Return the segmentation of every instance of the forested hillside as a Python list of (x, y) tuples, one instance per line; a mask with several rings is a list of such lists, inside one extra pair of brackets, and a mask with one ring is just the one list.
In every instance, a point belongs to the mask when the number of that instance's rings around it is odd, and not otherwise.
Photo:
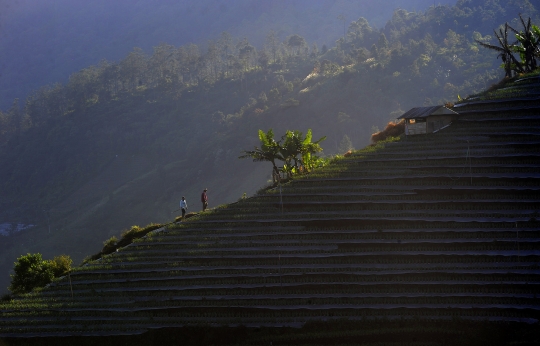
[[(361, 16), (368, 18), (375, 27), (383, 27), (395, 8), (403, 8), (409, 11), (420, 10), (434, 4), (433, 0), (385, 0), (385, 6), (379, 6), (378, 1), (368, 0), (342, 1), (332, 0), (297, 0), (293, 1), (273, 0), (239, 0), (232, 2), (225, 0), (174, 1), (157, 1), (145, 0), (134, 2), (98, 0), (91, 1), (77, 0), (56, 0), (52, 2), (37, 0), (0, 0), (0, 71), (0, 109), (7, 109), (14, 98), (25, 98), (29, 92), (49, 83), (64, 82), (71, 73), (105, 59), (112, 61), (122, 60), (134, 47), (140, 47), (145, 53), (151, 53), (153, 47), (163, 41), (176, 46), (193, 43), (206, 45), (208, 40), (217, 37), (223, 30), (235, 37), (246, 37), (255, 46), (262, 46), (267, 32), (274, 29), (281, 39), (292, 34), (298, 34), (319, 45), (332, 43), (342, 34), (345, 25)], [(451, 4), (456, 0), (437, 0), (436, 4)]]
[(169, 221), (181, 195), (185, 195), (193, 212), (199, 209), (198, 197), (203, 188), (209, 188), (210, 206), (233, 201), (262, 187), (270, 177), (270, 164), (237, 160), (241, 151), (257, 144), (257, 130), (273, 128), (278, 135), (288, 129), (313, 130), (314, 137), (329, 136), (323, 144), (326, 154), (345, 152), (351, 145), (358, 147), (366, 145), (372, 132), (412, 107), (444, 103), (483, 89), (505, 76), (494, 53), (483, 49), (474, 41), (492, 42), (493, 30), (508, 21), (515, 24), (519, 13), (538, 22), (539, 10), (528, 0), (500, 1), (461, 0), (454, 6), (433, 6), (422, 12), (397, 11), (382, 30), (374, 29), (364, 17), (349, 22), (344, 35), (332, 46), (319, 46), (297, 34), (281, 37), (276, 31), (267, 31), (263, 44), (257, 45), (244, 38), (234, 37), (226, 33), (214, 36), (207, 44), (174, 46), (164, 43), (155, 46), (151, 55), (136, 48), (117, 63), (105, 62), (84, 69), (72, 75), (67, 83), (45, 86), (35, 91), (25, 100), (0, 113), (0, 220), (38, 224), (36, 228), (1, 240), (0, 272), (4, 273), (0, 287), (7, 287), (8, 273), (16, 257), (27, 252), (42, 252), (46, 258), (66, 252), (78, 261), (101, 246), (103, 240), (134, 224)]

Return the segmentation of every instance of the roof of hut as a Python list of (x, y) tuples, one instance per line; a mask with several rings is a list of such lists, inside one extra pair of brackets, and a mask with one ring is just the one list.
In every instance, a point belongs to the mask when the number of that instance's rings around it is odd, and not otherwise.
[(454, 111), (442, 105), (436, 105), (438, 106), (423, 107), (419, 107), (413, 108), (408, 111), (397, 119), (412, 119), (425, 118), (432, 115), (454, 115), (459, 114)]

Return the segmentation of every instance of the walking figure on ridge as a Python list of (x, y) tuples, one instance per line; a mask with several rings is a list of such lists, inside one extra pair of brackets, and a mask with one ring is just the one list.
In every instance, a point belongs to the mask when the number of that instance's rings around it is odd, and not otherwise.
[(180, 202), (180, 206), (182, 213), (182, 221), (185, 217), (186, 211), (188, 209), (187, 202), (184, 197), (183, 195)]
[(202, 206), (204, 212), (208, 206), (208, 198), (206, 192), (207, 192), (207, 188), (205, 188), (202, 193), (201, 198)]

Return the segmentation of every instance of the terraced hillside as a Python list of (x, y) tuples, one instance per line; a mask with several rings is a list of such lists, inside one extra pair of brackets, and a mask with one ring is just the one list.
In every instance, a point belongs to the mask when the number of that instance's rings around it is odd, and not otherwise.
[(203, 213), (184, 222), (160, 229), (115, 253), (76, 269), (71, 274), (40, 291), (0, 305), (0, 337), (15, 337), (78, 335), (125, 335), (142, 333), (151, 329), (199, 324), (258, 327), (288, 326), (299, 327), (309, 321), (378, 320), (416, 321), (419, 329), (425, 321), (453, 320), (519, 322), (525, 324), (539, 324), (540, 316), (540, 95), (537, 77), (520, 80), (508, 86), (513, 94), (497, 90), (464, 102), (454, 108), (461, 116), (451, 126), (433, 134), (413, 136), (367, 148), (335, 162), (328, 167), (277, 188), (266, 190), (253, 197)]

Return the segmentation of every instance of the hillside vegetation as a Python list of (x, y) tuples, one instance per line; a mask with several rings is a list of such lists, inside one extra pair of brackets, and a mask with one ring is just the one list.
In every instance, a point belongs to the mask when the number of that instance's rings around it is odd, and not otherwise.
[[(483, 345), (534, 344), (539, 342), (540, 246), (539, 220), (540, 157), (537, 149), (540, 132), (538, 73), (518, 77), (456, 105), (459, 116), (449, 127), (432, 134), (393, 138), (333, 160), (332, 164), (277, 187), (260, 190), (256, 195), (155, 230), (130, 245), (72, 271), (49, 286), (0, 304), (0, 336), (13, 345), (25, 343), (27, 337), (42, 336), (32, 344), (51, 342), (69, 344), (86, 337), (82, 342), (113, 342), (107, 336), (135, 344), (158, 340), (171, 345), (177, 337), (187, 344), (324, 344), (403, 345)], [(143, 334), (135, 339), (127, 336)]]
[(240, 152), (257, 144), (257, 130), (273, 128), (278, 134), (290, 129), (312, 129), (315, 138), (328, 137), (323, 146), (327, 155), (339, 153), (342, 140), (347, 136), (356, 148), (366, 145), (371, 133), (412, 106), (438, 104), (480, 91), (502, 77), (495, 53), (481, 51), (475, 39), (489, 41), (493, 27), (507, 19), (515, 24), (518, 12), (536, 19), (539, 12), (529, 1), (491, 1), (488, 7), (481, 1), (459, 1), (456, 6), (434, 6), (423, 12), (397, 11), (382, 31), (374, 29), (362, 18), (349, 23), (345, 36), (329, 49), (309, 44), (301, 35), (282, 37), (269, 31), (263, 45), (256, 47), (244, 39), (236, 39), (224, 33), (204, 47), (195, 45), (176, 47), (165, 44), (157, 45), (150, 56), (137, 49), (117, 63), (107, 62), (86, 68), (72, 75), (68, 83), (43, 87), (26, 99), (0, 114), (0, 207), (2, 220), (39, 224), (35, 229), (1, 240), (0, 270), (5, 274), (3, 287), (7, 287), (8, 273), (17, 257), (28, 252), (41, 252), (46, 259), (62, 253), (70, 254), (76, 262), (100, 248), (103, 240), (134, 224), (169, 221), (181, 195), (196, 206), (202, 188), (208, 187), (211, 206), (236, 200), (245, 193), (251, 195), (270, 179), (270, 167), (236, 159)]
[[(385, 7), (371, 0), (338, 1), (316, 0), (297, 0), (293, 1), (267, 0), (262, 3), (256, 0), (237, 0), (232, 3), (226, 0), (166, 1), (111, 2), (106, 0), (57, 0), (53, 3), (35, 0), (0, 1), (0, 20), (2, 27), (0, 34), (0, 68), (2, 72), (0, 79), (0, 109), (7, 109), (16, 97), (25, 98), (31, 91), (49, 83), (65, 82), (71, 73), (103, 60), (120, 61), (135, 47), (139, 47), (148, 54), (161, 41), (177, 46), (192, 43), (206, 45), (208, 40), (217, 37), (223, 30), (235, 37), (247, 37), (255, 46), (263, 46), (267, 32), (274, 29), (282, 40), (289, 35), (298, 34), (310, 42), (329, 45), (343, 34), (344, 27), (360, 16), (367, 18), (375, 27), (382, 28), (397, 7), (411, 11), (424, 9), (434, 4), (433, 0), (385, 0)], [(456, 0), (438, 0), (436, 4), (453, 4)]]

